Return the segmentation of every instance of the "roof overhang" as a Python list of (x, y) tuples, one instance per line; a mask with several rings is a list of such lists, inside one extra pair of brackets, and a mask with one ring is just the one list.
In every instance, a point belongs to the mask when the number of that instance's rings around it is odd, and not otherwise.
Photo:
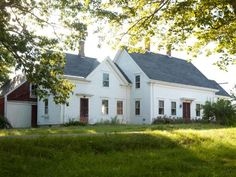
[(91, 81), (86, 79), (86, 78), (79, 76), (68, 75), (64, 75), (63, 77), (70, 80), (73, 80), (85, 82), (91, 82)]
[(157, 84), (167, 86), (178, 87), (182, 88), (186, 88), (198, 90), (205, 91), (215, 92), (215, 93), (219, 91), (219, 90), (211, 88), (201, 87), (189, 85), (174, 83), (173, 83), (162, 81), (150, 79), (150, 82), (148, 83), (153, 84)]
[(92, 97), (93, 95), (92, 94), (82, 93), (77, 93), (74, 95), (82, 97)]
[(197, 99), (193, 98), (183, 97), (179, 99), (182, 101), (185, 102), (192, 102)]

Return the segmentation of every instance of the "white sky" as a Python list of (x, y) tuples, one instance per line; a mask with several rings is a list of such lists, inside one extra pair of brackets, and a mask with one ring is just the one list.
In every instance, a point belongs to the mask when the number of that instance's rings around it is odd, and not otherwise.
[[(230, 91), (236, 83), (236, 65), (230, 66), (228, 68), (228, 72), (220, 70), (217, 66), (213, 65), (214, 61), (218, 60), (217, 59), (216, 56), (207, 57), (203, 56), (200, 56), (200, 57), (193, 60), (192, 63), (209, 79), (215, 80), (219, 83), (223, 83), (227, 82), (229, 84), (221, 84), (222, 87), (229, 93), (230, 93)], [(105, 45), (105, 44), (100, 48), (97, 47), (98, 42), (98, 38), (94, 35), (93, 34), (89, 34), (89, 36), (86, 41), (85, 46), (85, 55), (89, 57), (99, 58), (97, 60), (102, 61), (105, 57), (109, 56), (112, 60), (114, 58), (116, 51), (112, 50), (109, 46)], [(183, 52), (176, 52), (172, 51), (172, 56), (184, 59), (188, 58), (187, 57), (187, 55)], [(151, 51), (154, 52), (158, 53), (162, 53), (164, 52), (158, 51)]]

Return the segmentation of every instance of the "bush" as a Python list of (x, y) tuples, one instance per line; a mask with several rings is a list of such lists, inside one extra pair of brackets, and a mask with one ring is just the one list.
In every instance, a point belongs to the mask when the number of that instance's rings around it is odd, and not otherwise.
[(13, 127), (11, 125), (6, 118), (2, 116), (0, 116), (0, 129), (11, 128)]
[(153, 124), (175, 124), (184, 123), (184, 119), (180, 117), (177, 118), (173, 117), (160, 116), (155, 119), (154, 120), (152, 123)]
[(65, 123), (64, 125), (65, 127), (72, 126), (84, 126), (88, 124), (83, 122), (72, 120), (74, 119), (70, 119), (69, 122)]
[(222, 99), (221, 99), (216, 102), (213, 103), (208, 101), (203, 106), (203, 119), (209, 122), (215, 122), (224, 125), (231, 125), (236, 123), (236, 111), (235, 107), (231, 104), (231, 101)]
[(102, 118), (101, 121), (98, 123), (95, 124), (108, 125), (115, 125), (124, 124), (125, 123), (123, 119), (119, 119), (116, 115), (115, 117), (111, 117), (110, 121), (109, 119), (103, 120)]
[(176, 124), (191, 123), (206, 123), (206, 121), (205, 120), (194, 118), (196, 119), (191, 119), (189, 120), (191, 121), (187, 122), (181, 117), (174, 117), (160, 116), (155, 119), (154, 120), (152, 123), (153, 124)]

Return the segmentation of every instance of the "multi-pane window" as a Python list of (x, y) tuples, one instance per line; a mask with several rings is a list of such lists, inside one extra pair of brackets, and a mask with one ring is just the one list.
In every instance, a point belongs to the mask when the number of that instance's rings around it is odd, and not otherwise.
[(38, 95), (36, 95), (37, 85), (33, 84), (30, 84), (30, 97), (34, 98)]
[(164, 101), (163, 100), (159, 100), (159, 113), (160, 115), (164, 115)]
[(123, 115), (123, 101), (117, 101), (117, 115)]
[(135, 102), (135, 115), (140, 115), (140, 101), (138, 100), (136, 101)]
[(200, 104), (196, 104), (196, 116), (199, 117), (200, 115), (201, 105)]
[(135, 88), (140, 88), (140, 75), (136, 75), (135, 78)]
[(102, 114), (107, 115), (109, 111), (108, 104), (108, 100), (102, 100)]
[(48, 115), (48, 99), (45, 99), (44, 102), (44, 114), (47, 115)]
[(109, 74), (107, 73), (103, 73), (103, 87), (109, 87)]
[(176, 102), (171, 102), (171, 115), (176, 115)]

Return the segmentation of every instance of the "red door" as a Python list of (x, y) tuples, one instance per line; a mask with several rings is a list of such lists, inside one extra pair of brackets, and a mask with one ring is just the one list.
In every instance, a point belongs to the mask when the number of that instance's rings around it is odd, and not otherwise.
[(89, 112), (88, 103), (88, 99), (86, 98), (81, 98), (80, 101), (80, 122), (87, 123), (88, 123), (88, 110)]
[(32, 105), (31, 114), (31, 126), (33, 127), (37, 127), (37, 105)]
[(190, 122), (190, 114), (191, 116), (190, 109), (190, 103), (184, 102), (183, 105), (183, 118), (186, 123)]

